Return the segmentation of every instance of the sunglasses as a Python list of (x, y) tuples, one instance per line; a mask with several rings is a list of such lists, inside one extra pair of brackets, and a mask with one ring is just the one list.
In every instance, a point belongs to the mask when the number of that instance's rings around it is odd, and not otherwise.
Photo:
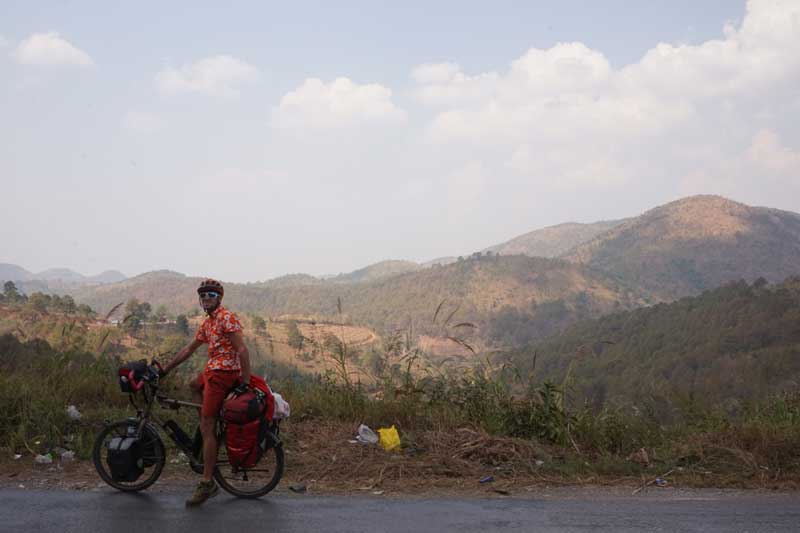
[(200, 293), (199, 297), (202, 299), (207, 298), (216, 298), (220, 296), (221, 296), (220, 293), (213, 291), (208, 291)]

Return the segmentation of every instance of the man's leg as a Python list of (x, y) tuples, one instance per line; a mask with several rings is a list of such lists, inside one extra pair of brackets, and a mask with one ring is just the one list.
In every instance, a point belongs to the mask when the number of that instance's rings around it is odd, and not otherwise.
[(204, 481), (211, 481), (213, 477), (214, 468), (216, 464), (218, 449), (218, 444), (215, 432), (216, 422), (216, 417), (204, 417), (201, 418), (200, 428), (203, 439), (203, 477)]
[(200, 423), (200, 431), (203, 438), (203, 479), (197, 486), (193, 494), (186, 502), (187, 507), (203, 504), (208, 498), (215, 496), (220, 490), (213, 480), (213, 474), (216, 463), (217, 449), (218, 445), (215, 433), (216, 417), (208, 414), (218, 412), (222, 399), (218, 390), (218, 384), (209, 379), (209, 374), (202, 373), (190, 385), (194, 402), (202, 404)]
[(203, 373), (200, 373), (197, 378), (190, 383), (190, 388), (192, 396), (192, 401), (195, 403), (202, 404), (203, 398), (203, 391), (205, 386), (205, 382)]

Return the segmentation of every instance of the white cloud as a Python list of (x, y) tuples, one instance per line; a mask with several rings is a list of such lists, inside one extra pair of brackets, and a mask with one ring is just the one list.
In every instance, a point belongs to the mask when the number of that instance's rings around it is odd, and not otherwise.
[(373, 122), (401, 122), (405, 120), (405, 112), (394, 105), (391, 90), (379, 84), (357, 84), (345, 77), (340, 77), (327, 84), (320, 79), (309, 78), (299, 87), (283, 96), (278, 107), (274, 110), (273, 117), (275, 126), (292, 129), (299, 128), (326, 129)]
[(498, 74), (493, 72), (485, 73), (472, 77), (465, 75), (456, 63), (427, 63), (414, 68), (411, 75), (420, 86), (414, 91), (414, 95), (418, 101), (429, 106), (454, 107), (458, 105), (477, 101), (490, 96), (499, 78)]
[(21, 42), (11, 53), (11, 57), (18, 63), (24, 65), (49, 67), (56, 66), (70, 66), (86, 68), (94, 66), (94, 62), (88, 54), (75, 46), (55, 32), (33, 34)]
[(228, 55), (215, 55), (197, 61), (178, 68), (166, 67), (156, 75), (155, 82), (157, 88), (162, 94), (199, 93), (214, 96), (234, 97), (238, 95), (242, 86), (255, 81), (258, 77), (258, 69), (244, 61)]
[(160, 130), (165, 126), (165, 122), (162, 118), (155, 114), (147, 112), (134, 110), (129, 110), (123, 118), (123, 126), (126, 130), (141, 133), (151, 133)]
[(9, 43), (9, 42), (1, 33), (0, 35), (0, 48), (7, 46)]
[(770, 177), (785, 179), (800, 180), (800, 151), (793, 150), (783, 145), (779, 136), (771, 130), (764, 129), (757, 132), (754, 136), (752, 142), (744, 154), (746, 161), (756, 166)]
[(722, 38), (691, 45), (659, 43), (636, 63), (615, 70), (603, 54), (580, 43), (559, 43), (546, 50), (532, 49), (513, 61), (506, 70), (466, 75), (456, 63), (424, 64), (412, 70), (417, 100), (437, 110), (425, 137), (443, 150), (482, 155), (485, 159), (535, 183), (549, 183), (555, 186), (613, 186), (645, 179), (678, 181), (698, 168), (727, 168), (722, 161), (738, 158), (745, 149), (775, 171), (797, 170), (796, 153), (778, 142), (764, 127), (781, 123), (790, 143), (798, 140), (800, 132), (786, 112), (800, 85), (800, 2), (793, 0), (751, 0), (741, 25), (726, 24)]

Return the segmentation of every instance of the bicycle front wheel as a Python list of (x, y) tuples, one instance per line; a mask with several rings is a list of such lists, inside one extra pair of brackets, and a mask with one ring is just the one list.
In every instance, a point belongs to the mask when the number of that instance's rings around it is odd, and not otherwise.
[(214, 478), (224, 490), (238, 497), (245, 498), (258, 498), (268, 493), (276, 487), (282, 476), (284, 468), (284, 452), (281, 444), (279, 443), (266, 449), (257, 464), (251, 468), (235, 468), (229, 462), (223, 436), (219, 442), (219, 449), (217, 463), (214, 473)]
[(165, 465), (166, 461), (164, 444), (154, 427), (149, 424), (145, 425), (140, 440), (142, 452), (141, 459), (142, 474), (135, 481), (127, 481), (115, 480), (110, 470), (108, 459), (108, 444), (114, 437), (127, 437), (129, 428), (138, 426), (138, 420), (133, 419), (113, 423), (105, 427), (97, 436), (94, 445), (92, 455), (95, 468), (105, 483), (121, 491), (130, 492), (141, 491), (151, 486), (159, 477)]

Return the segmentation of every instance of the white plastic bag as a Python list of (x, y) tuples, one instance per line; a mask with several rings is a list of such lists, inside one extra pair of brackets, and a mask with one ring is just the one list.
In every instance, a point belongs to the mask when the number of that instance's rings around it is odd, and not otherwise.
[(358, 433), (355, 440), (364, 444), (374, 444), (378, 443), (379, 439), (378, 435), (370, 428), (364, 424), (361, 424), (358, 429)]
[(289, 403), (284, 400), (282, 396), (278, 393), (273, 392), (274, 402), (274, 413), (273, 418), (278, 420), (288, 418), (290, 415), (290, 407)]

